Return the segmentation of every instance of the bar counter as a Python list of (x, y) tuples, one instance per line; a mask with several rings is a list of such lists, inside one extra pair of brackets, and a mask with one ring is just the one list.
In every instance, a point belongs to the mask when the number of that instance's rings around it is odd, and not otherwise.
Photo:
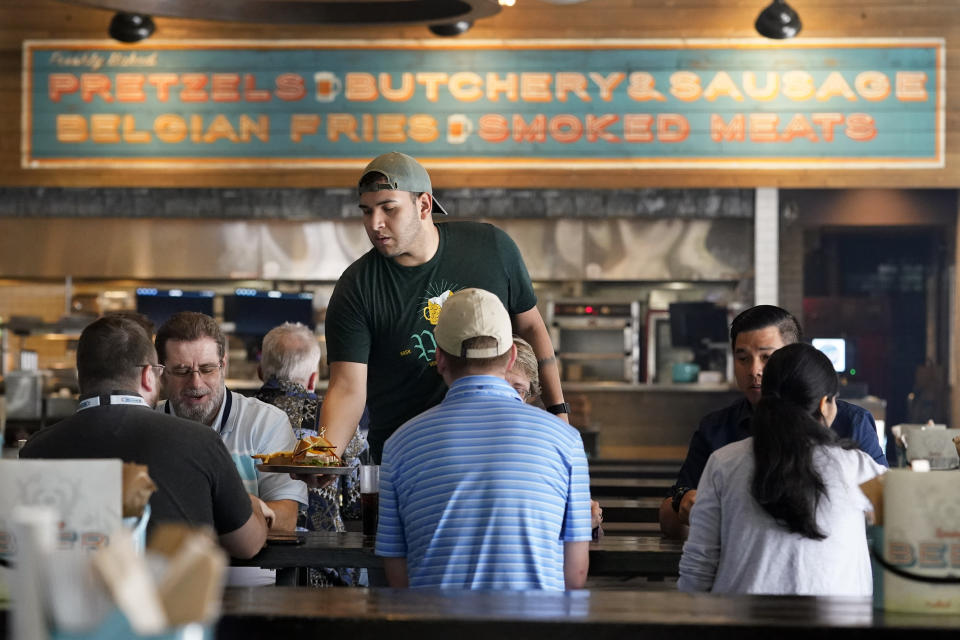
[[(340, 533), (328, 532), (304, 532), (302, 536), (303, 544), (278, 544), (269, 542), (260, 553), (249, 560), (231, 559), (232, 566), (256, 566), (268, 569), (279, 569), (283, 575), (278, 575), (278, 584), (293, 584), (292, 577), (285, 574), (292, 569), (314, 566), (382, 568), (383, 560), (374, 554), (374, 539), (355, 532)], [(607, 536), (590, 544), (590, 576), (676, 576), (682, 547), (681, 542), (654, 536)]]
[(218, 640), (271, 638), (346, 637), (436, 639), (440, 640), (505, 637), (545, 640), (588, 637), (594, 640), (631, 637), (646, 640), (700, 640), (704, 637), (764, 638), (836, 638), (851, 639), (904, 638), (911, 632), (922, 633), (924, 638), (956, 638), (960, 628), (960, 616), (889, 614), (873, 610), (870, 599), (751, 596), (728, 597), (670, 592), (629, 591), (517, 592), (458, 592), (434, 590), (265, 588), (229, 588), (224, 596), (223, 613), (217, 629)]

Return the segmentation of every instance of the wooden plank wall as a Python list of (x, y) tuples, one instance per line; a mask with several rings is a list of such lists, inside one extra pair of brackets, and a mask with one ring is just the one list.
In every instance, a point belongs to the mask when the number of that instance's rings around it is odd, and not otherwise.
[[(960, 48), (960, 1), (948, 0), (790, 0), (804, 22), (802, 37), (944, 37), (947, 43), (947, 163), (945, 169), (832, 171), (637, 170), (620, 172), (547, 170), (543, 171), (432, 172), (437, 187), (568, 187), (591, 188), (686, 187), (960, 187)], [(53, 0), (4, 0), (0, 5), (0, 186), (340, 187), (353, 185), (356, 171), (314, 170), (131, 170), (23, 170), (19, 163), (21, 43), (25, 39), (62, 38), (104, 38), (112, 13)], [(602, 38), (757, 37), (752, 23), (768, 0), (591, 0), (575, 5), (555, 5), (539, 0), (517, 0), (517, 5), (475, 25), (468, 35), (472, 38)], [(167, 19), (157, 19), (158, 37), (165, 39), (244, 38), (268, 39), (351, 38), (433, 38), (423, 26), (363, 28), (328, 28), (301, 25), (274, 26)]]

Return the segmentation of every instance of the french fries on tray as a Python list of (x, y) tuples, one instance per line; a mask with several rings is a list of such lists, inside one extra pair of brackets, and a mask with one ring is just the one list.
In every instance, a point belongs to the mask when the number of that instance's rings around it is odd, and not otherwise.
[(299, 440), (293, 451), (283, 451), (266, 454), (256, 454), (251, 457), (258, 459), (265, 465), (290, 465), (313, 466), (343, 466), (342, 460), (334, 453), (335, 446), (321, 436), (307, 436)]

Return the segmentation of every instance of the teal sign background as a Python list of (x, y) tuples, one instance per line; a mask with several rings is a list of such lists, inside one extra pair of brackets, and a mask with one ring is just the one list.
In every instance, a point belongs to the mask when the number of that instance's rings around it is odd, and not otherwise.
[(840, 40), (766, 44), (758, 41), (594, 41), (459, 41), (455, 44), (356, 42), (183, 42), (131, 48), (97, 42), (41, 41), (24, 43), (24, 167), (93, 166), (139, 167), (354, 166), (388, 149), (401, 150), (435, 165), (533, 168), (555, 164), (576, 169), (656, 167), (726, 168), (943, 167), (944, 49), (942, 40)]

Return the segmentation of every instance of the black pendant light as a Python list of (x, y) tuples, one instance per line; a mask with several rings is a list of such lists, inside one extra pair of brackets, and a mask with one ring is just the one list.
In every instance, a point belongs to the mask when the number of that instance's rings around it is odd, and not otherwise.
[(438, 36), (451, 37), (460, 35), (470, 29), (473, 25), (473, 21), (464, 20), (451, 23), (432, 24), (428, 27), (431, 32)]
[(762, 36), (773, 39), (785, 39), (794, 37), (800, 32), (802, 25), (798, 15), (794, 9), (787, 4), (785, 0), (773, 0), (759, 15), (755, 23), (755, 28)]
[(360, 26), (456, 24), (462, 21), (471, 22), (496, 15), (502, 10), (498, 0), (60, 0), (66, 3), (89, 6), (146, 18), (150, 16), (254, 23), (259, 24), (294, 24), (351, 25)]
[(155, 32), (155, 25), (151, 17), (147, 15), (133, 13), (117, 12), (113, 18), (109, 26), (108, 33), (110, 37), (121, 42), (128, 43), (133, 43), (141, 41), (150, 37)]

